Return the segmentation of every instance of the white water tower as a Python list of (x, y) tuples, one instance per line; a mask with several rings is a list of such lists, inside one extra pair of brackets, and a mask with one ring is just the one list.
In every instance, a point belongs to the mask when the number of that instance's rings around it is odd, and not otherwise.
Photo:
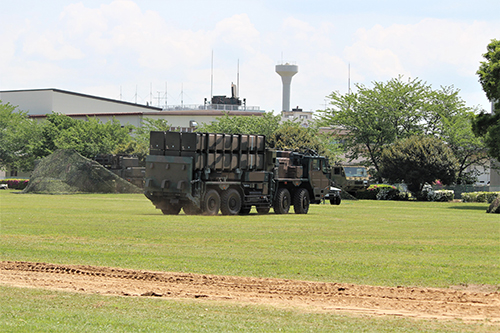
[(290, 63), (284, 63), (286, 64), (276, 65), (276, 72), (281, 76), (283, 85), (282, 100), (282, 111), (290, 111), (290, 89), (292, 77), (298, 72), (298, 66), (289, 64)]

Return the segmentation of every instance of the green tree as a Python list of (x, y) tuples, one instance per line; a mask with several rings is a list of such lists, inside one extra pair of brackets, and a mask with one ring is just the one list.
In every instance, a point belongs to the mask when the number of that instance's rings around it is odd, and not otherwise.
[(483, 138), (485, 143), (488, 148), (488, 152), (490, 156), (500, 160), (500, 40), (493, 39), (487, 47), (487, 53), (483, 54), (486, 61), (481, 62), (480, 66), (477, 72), (479, 77), (479, 81), (489, 100), (494, 103), (494, 114), (490, 114), (483, 111), (473, 120), (473, 129), (476, 136)]
[(478, 175), (476, 171), (466, 171), (472, 166), (484, 166), (488, 160), (487, 150), (485, 145), (484, 140), (475, 136), (472, 130), (472, 123), (477, 110), (466, 106), (466, 102), (459, 97), (459, 90), (452, 87), (441, 87), (440, 89), (433, 91), (429, 94), (429, 103), (425, 113), (423, 126), (425, 134), (436, 136), (442, 139), (453, 152), (458, 161), (457, 183), (462, 184), (475, 182)]
[(457, 179), (457, 184), (472, 184), (476, 182), (479, 174), (474, 168), (472, 171), (466, 171), (473, 166), (485, 166), (488, 161), (488, 156), (486, 146), (484, 140), (474, 135), (472, 128), (472, 122), (476, 115), (470, 111), (461, 116), (457, 116), (448, 118), (443, 118), (441, 121), (445, 124), (442, 132), (441, 137), (452, 151), (458, 162)]
[(320, 118), (323, 126), (331, 126), (341, 133), (347, 158), (351, 160), (363, 158), (380, 173), (380, 158), (383, 148), (399, 139), (423, 133), (422, 125), (424, 104), (430, 88), (419, 80), (409, 80), (405, 83), (401, 77), (386, 82), (373, 82), (373, 88), (369, 88), (361, 84), (356, 84), (356, 92), (345, 94), (334, 92), (328, 96), (330, 100), (330, 107), (325, 110), (320, 110)]
[(281, 117), (270, 112), (264, 114), (261, 116), (231, 116), (227, 114), (221, 117), (217, 117), (216, 120), (209, 124), (204, 123), (196, 130), (199, 132), (209, 132), (233, 134), (251, 134), (264, 135), (270, 144), (273, 135), (280, 125)]
[(40, 140), (40, 127), (36, 121), (28, 118), (27, 112), (16, 110), (16, 107), (8, 103), (4, 104), (0, 102), (0, 169), (4, 170), (8, 169), (22, 171), (27, 171), (33, 169), (33, 163), (37, 156), (34, 151), (34, 145)]
[(49, 155), (59, 148), (57, 142), (56, 142), (61, 134), (62, 133), (77, 125), (78, 121), (68, 116), (56, 113), (52, 113), (47, 115), (45, 120), (41, 124), (41, 138), (39, 142), (35, 145), (35, 154), (39, 157), (44, 157)]
[(335, 129), (338, 137), (343, 143), (347, 158), (351, 160), (362, 158), (366, 160), (366, 164), (374, 167), (380, 181), (380, 159), (383, 149), (396, 141), (415, 135), (437, 135), (450, 144), (453, 150), (461, 160), (462, 171), (477, 160), (484, 148), (483, 144), (480, 139), (473, 142), (459, 139), (461, 135), (468, 138), (473, 138), (470, 123), (470, 114), (473, 110), (465, 105), (464, 101), (459, 96), (459, 91), (451, 87), (442, 87), (437, 90), (417, 79), (409, 79), (404, 82), (401, 76), (386, 82), (373, 82), (373, 89), (360, 84), (356, 85), (356, 92), (345, 94), (335, 92), (330, 95), (330, 107), (325, 110), (320, 110), (320, 118), (322, 126), (329, 126)]
[(381, 175), (390, 182), (403, 182), (407, 184), (410, 191), (414, 193), (420, 193), (425, 183), (431, 183), (438, 179), (444, 184), (451, 184), (455, 181), (458, 162), (450, 148), (440, 139), (430, 136), (413, 136), (405, 139), (399, 140), (384, 149), (380, 157)]
[(117, 145), (113, 152), (115, 154), (121, 154), (134, 155), (138, 157), (141, 161), (144, 161), (145, 156), (149, 154), (149, 149), (150, 131), (170, 131), (171, 125), (164, 119), (144, 118), (140, 127), (133, 127), (133, 137), (130, 141)]
[(112, 153), (117, 146), (127, 143), (131, 140), (130, 132), (133, 126), (122, 126), (118, 121), (114, 119), (105, 123), (94, 117), (89, 117), (85, 120), (77, 120), (65, 115), (53, 113), (47, 116), (46, 120), (42, 124), (42, 138), (36, 146), (35, 150), (38, 157), (44, 157), (49, 155), (58, 149), (73, 149), (88, 158), (93, 158), (98, 154), (107, 154)]
[(300, 123), (290, 120), (289, 120), (282, 123), (270, 137), (270, 148), (293, 150), (299, 150), (304, 151), (311, 150), (322, 155), (325, 150), (318, 136), (318, 130), (312, 127), (303, 127)]
[(500, 161), (500, 113), (491, 114), (482, 112), (474, 118), (473, 123), (473, 130), (475, 135), (484, 139), (484, 141), (488, 149), (488, 154), (496, 159)]
[(479, 77), (479, 81), (482, 87), (486, 94), (487, 98), (491, 101), (496, 101), (500, 104), (500, 40), (492, 39), (487, 48), (487, 52), (482, 56), (487, 60), (482, 62), (481, 61), (477, 74)]
[(123, 144), (131, 140), (129, 127), (121, 127), (120, 122), (114, 119), (103, 124), (99, 119), (92, 117), (87, 117), (87, 121), (76, 121), (76, 125), (69, 128), (65, 131), (61, 132), (55, 141), (58, 148), (67, 149), (74, 149), (82, 155), (88, 158), (93, 158), (99, 154), (110, 154), (118, 145)]

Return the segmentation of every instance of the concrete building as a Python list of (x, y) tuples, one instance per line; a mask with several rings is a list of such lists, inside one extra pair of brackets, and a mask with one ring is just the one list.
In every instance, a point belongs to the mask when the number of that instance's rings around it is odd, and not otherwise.
[(314, 112), (312, 111), (304, 111), (300, 108), (297, 105), (297, 107), (293, 109), (290, 111), (282, 111), (281, 113), (282, 117), (282, 121), (291, 120), (299, 121), (302, 126), (305, 127), (309, 127), (309, 122), (313, 121), (313, 116)]
[(0, 101), (11, 104), (28, 113), (30, 117), (42, 120), (49, 114), (53, 112), (67, 115), (77, 119), (85, 119), (89, 116), (98, 118), (104, 123), (114, 118), (124, 125), (128, 124), (139, 127), (144, 118), (164, 119), (175, 128), (187, 131), (193, 129), (198, 125), (204, 123), (210, 123), (224, 114), (244, 116), (260, 116), (264, 113), (257, 107), (206, 104), (200, 105), (170, 106), (164, 109), (152, 106), (138, 104), (56, 89), (36, 89), (32, 90), (22, 90), (0, 91)]

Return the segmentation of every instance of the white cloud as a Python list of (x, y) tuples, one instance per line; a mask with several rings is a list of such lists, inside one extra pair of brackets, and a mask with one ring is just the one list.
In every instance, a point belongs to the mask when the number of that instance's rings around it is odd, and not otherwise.
[(53, 61), (71, 59), (80, 59), (84, 57), (83, 52), (78, 48), (67, 43), (62, 33), (60, 32), (55, 33), (48, 31), (38, 35), (32, 33), (24, 43), (23, 50), (27, 55), (39, 55), (48, 60)]
[(370, 77), (385, 78), (397, 77), (399, 74), (410, 75), (411, 73), (402, 66), (400, 59), (396, 53), (389, 46), (386, 48), (371, 46), (363, 41), (359, 41), (345, 49), (345, 56), (351, 64), (354, 72), (362, 78), (362, 82), (367, 79), (370, 81)]
[(230, 45), (236, 48), (240, 48), (248, 52), (254, 53), (256, 51), (256, 47), (259, 43), (260, 34), (251, 22), (249, 18), (246, 14), (238, 14), (222, 20), (216, 24), (214, 31), (210, 33), (213, 43), (221, 39), (225, 44)]
[[(356, 42), (351, 46), (346, 48), (347, 57), (356, 59), (356, 63), (364, 66), (368, 73), (372, 72), (376, 75), (394, 73), (419, 75), (419, 73), (434, 69), (442, 65), (454, 66), (460, 75), (474, 75), (482, 50), (489, 41), (490, 36), (494, 33), (496, 27), (490, 27), (484, 22), (465, 23), (442, 19), (424, 19), (417, 23), (404, 25), (395, 24), (386, 28), (377, 25), (370, 29), (359, 29), (356, 33)], [(499, 32), (498, 25), (495, 32)]]

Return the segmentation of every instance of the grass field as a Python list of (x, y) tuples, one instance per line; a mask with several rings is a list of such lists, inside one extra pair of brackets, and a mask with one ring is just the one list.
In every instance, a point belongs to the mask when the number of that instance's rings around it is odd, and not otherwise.
[[(71, 264), (84, 264), (138, 269), (294, 279), (392, 286), (448, 287), (452, 285), (485, 284), (499, 286), (500, 219), (498, 215), (485, 213), (488, 204), (369, 201), (345, 201), (339, 206), (313, 205), (308, 215), (255, 215), (231, 217), (177, 216), (163, 216), (143, 195), (73, 195), (61, 196), (18, 194), (11, 191), (1, 191), (0, 260), (15, 260)], [(306, 314), (268, 308), (232, 306), (211, 303), (206, 312), (207, 303), (107, 298), (94, 295), (77, 295), (2, 287), (0, 307), (9, 311), (0, 310), (0, 322), (15, 331), (35, 321), (39, 323), (40, 331), (69, 331), (62, 326), (58, 330), (53, 318), (66, 318), (74, 330), (91, 331), (108, 326), (111, 331), (129, 331), (115, 322), (126, 315), (131, 330), (142, 327), (141, 317), (148, 316), (152, 331), (160, 331), (165, 322), (177, 323), (179, 330), (188, 331), (193, 330), (230, 331), (246, 330), (275, 331), (286, 322), (286, 331), (397, 331), (405, 332), (422, 331), (477, 331), (482, 325), (455, 323), (417, 322), (410, 320), (386, 318), (360, 318), (315, 314)], [(206, 315), (203, 322), (209, 325), (204, 328), (188, 318), (198, 318), (200, 313)], [(25, 299), (23, 309), (16, 309), (14, 299)], [(155, 311), (172, 313), (173, 318), (163, 317)], [(78, 327), (81, 320), (90, 320), (86, 327)], [(18, 295), (12, 300), (5, 295)], [(105, 312), (106, 307), (117, 310)], [(89, 319), (92, 311), (98, 314)], [(19, 314), (15, 319), (8, 314)], [(100, 302), (107, 306), (96, 307)], [(7, 324), (24, 323), (20, 326)], [(150, 310), (147, 315), (140, 313)]]

